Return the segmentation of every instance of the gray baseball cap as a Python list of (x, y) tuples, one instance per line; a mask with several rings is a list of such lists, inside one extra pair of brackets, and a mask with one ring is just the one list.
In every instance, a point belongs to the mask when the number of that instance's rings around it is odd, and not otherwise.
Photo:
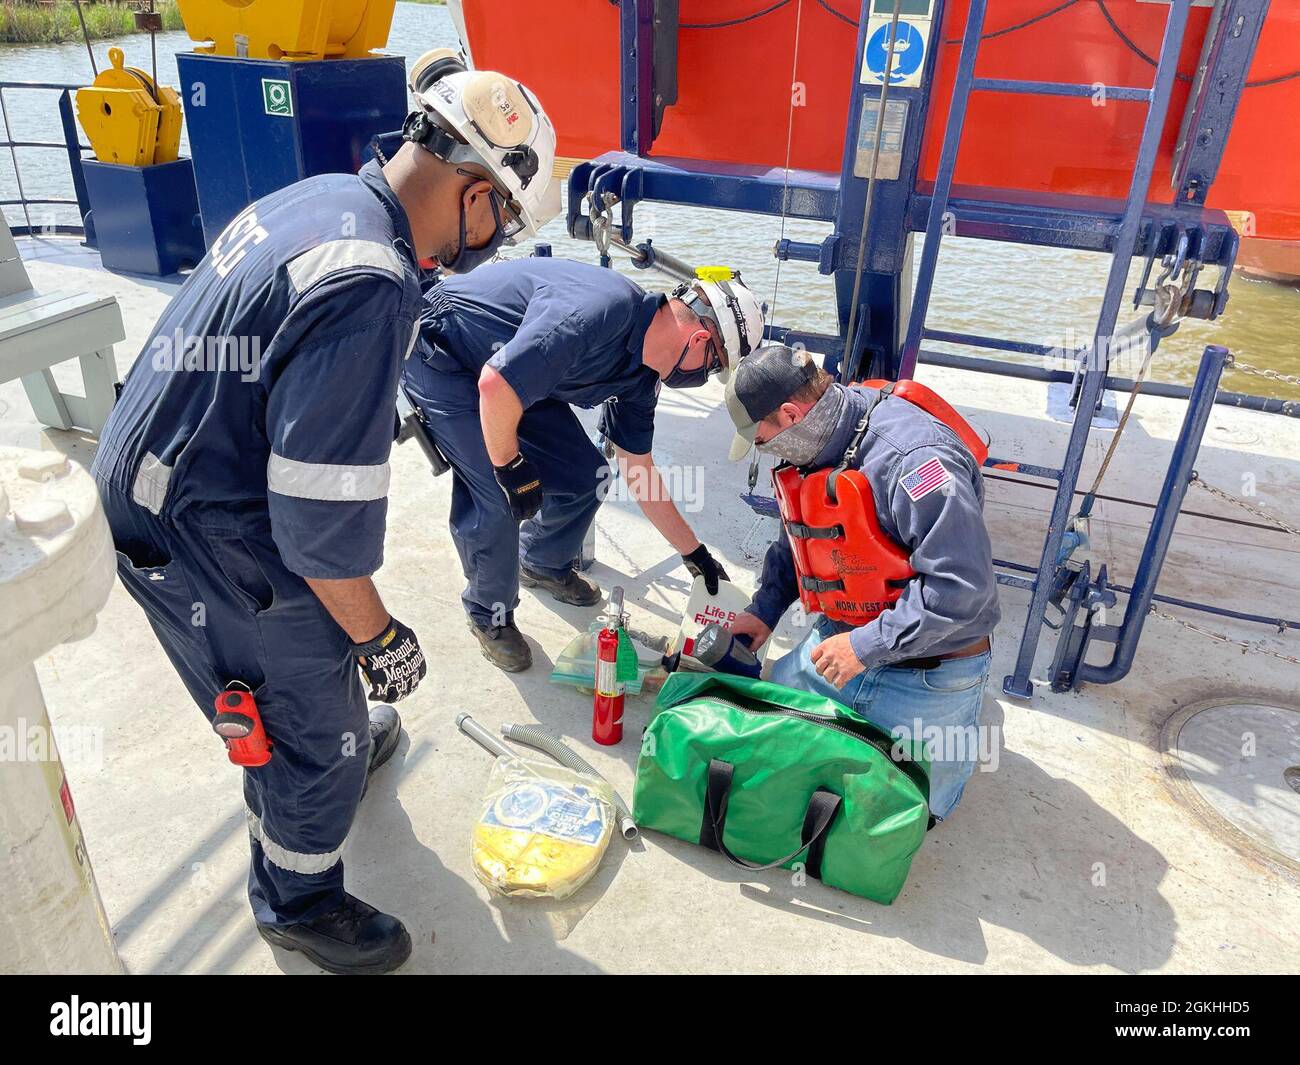
[(758, 424), (805, 386), (817, 378), (818, 367), (809, 352), (776, 343), (762, 345), (739, 362), (725, 388), (725, 404), (737, 431), (728, 456), (733, 461), (743, 459), (754, 442)]

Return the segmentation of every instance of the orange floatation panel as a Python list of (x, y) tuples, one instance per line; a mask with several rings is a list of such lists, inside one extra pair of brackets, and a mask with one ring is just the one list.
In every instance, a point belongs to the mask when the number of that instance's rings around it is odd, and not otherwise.
[[(687, 25), (743, 19), (772, 6), (762, 0), (681, 0), (678, 42), (678, 102), (667, 109), (651, 155), (779, 167), (786, 164), (787, 128), (792, 119), (790, 166), (838, 173), (847, 129), (850, 89), (857, 74), (857, 0), (792, 3), (732, 26), (704, 29)], [(561, 156), (585, 160), (619, 148), (619, 9), (605, 0), (462, 0), (464, 23), (476, 66), (507, 71), (535, 90), (556, 125)], [(1144, 103), (1112, 101), (1097, 107), (1092, 99), (977, 93), (972, 95), (955, 178), (957, 197), (963, 186), (1124, 199), (1146, 112)], [(1300, 68), (1300, 2), (1272, 3), (1208, 205), (1228, 211), (1245, 235), (1300, 240), (1300, 184), (1294, 176), (1300, 154), (1300, 78), (1270, 81)], [(982, 77), (1150, 87), (1155, 68), (1114, 32), (1097, 0), (1083, 0), (1029, 26), (983, 40), (976, 73)], [(937, 37), (936, 101), (929, 114), (918, 182), (927, 185), (936, 172), (969, 0), (949, 0)], [(1191, 13), (1151, 191), (1152, 202), (1169, 202), (1175, 143), (1211, 12), (1198, 6)], [(1158, 55), (1168, 4), (1111, 0), (1105, 8), (1121, 31), (1147, 56)], [(986, 36), (1055, 8), (1054, 0), (998, 0), (986, 17)], [(799, 104), (792, 109), (791, 69)], [(798, 17), (798, 57), (793, 52)]]

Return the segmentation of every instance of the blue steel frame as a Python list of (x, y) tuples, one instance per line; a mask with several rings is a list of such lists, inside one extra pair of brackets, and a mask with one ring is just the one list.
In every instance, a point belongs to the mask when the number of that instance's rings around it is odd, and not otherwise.
[[(1061, 551), (1094, 412), (1106, 388), (1130, 390), (1133, 383), (1110, 377), (1105, 359), (1090, 358), (1114, 332), (1132, 258), (1169, 256), (1185, 236), (1200, 263), (1221, 267), (1220, 286), (1208, 296), (1208, 317), (1221, 313), (1239, 239), (1223, 213), (1203, 207), (1253, 54), (1269, 0), (1227, 0), (1202, 52), (1202, 69), (1183, 123), (1191, 136), (1177, 162), (1178, 193), (1172, 204), (1148, 204), (1147, 195), (1192, 0), (1172, 0), (1152, 87), (1105, 86), (1109, 99), (1147, 103), (1148, 110), (1128, 196), (1123, 202), (962, 187), (952, 185), (968, 99), (972, 91), (1080, 97), (1094, 94), (1097, 86), (978, 77), (974, 73), (988, 0), (971, 0), (938, 171), (932, 189), (917, 190), (917, 174), (946, 1), (935, 0), (932, 43), (917, 88), (890, 87), (890, 98), (909, 105), (898, 180), (876, 182), (856, 317), (863, 323), (852, 350), (846, 351), (846, 333), (868, 182), (853, 173), (863, 104), (877, 102), (879, 89), (854, 80), (840, 173), (771, 169), (648, 156), (652, 146), (655, 0), (621, 0), (621, 149), (575, 167), (569, 178), (569, 234), (591, 240), (593, 228), (582, 209), (584, 197), (618, 206), (617, 234), (625, 243), (633, 243), (635, 205), (646, 200), (829, 221), (834, 232), (821, 243), (781, 241), (774, 252), (781, 259), (814, 262), (835, 280), (840, 335), (831, 337), (772, 324), (768, 336), (824, 353), (826, 366), (846, 380), (911, 377), (919, 360), (979, 371), (1073, 382), (1076, 415), (1061, 468), (1011, 463), (1020, 471), (1058, 482), (1041, 556), (1033, 579), (999, 573), (999, 581), (1033, 592), (1014, 672), (1003, 681), (1008, 695), (1031, 696), (1029, 678), (1048, 606), (1077, 574)], [(997, 351), (1042, 354), (1040, 345), (925, 327), (941, 236), (945, 234), (1107, 253), (1113, 256), (1093, 344), (1081, 353), (1075, 374), (921, 349), (924, 338)], [(1052, 679), (1115, 681), (1127, 671), (1187, 484), (1182, 467), (1194, 457), (1208, 406), (1218, 402), (1297, 414), (1276, 400), (1217, 392), (1218, 373), (1208, 373), (1204, 359), (1195, 386), (1144, 383), (1144, 392), (1189, 398), (1189, 412), (1156, 511), (1122, 631), (1091, 625), (1091, 608), (1114, 592), (1102, 569), (1094, 583), (1085, 567), (1071, 594), (1090, 611), (1081, 632), (1065, 632)], [(1119, 639), (1113, 667), (1101, 670), (1079, 665), (1090, 638)], [(855, 54), (864, 54), (871, 0), (862, 0)], [(927, 233), (913, 289), (908, 283), (916, 232)], [(766, 512), (768, 501), (747, 495), (746, 502)]]
[[(0, 201), (0, 207), (15, 206), (22, 208), (26, 224), (10, 227), (15, 235), (29, 235), (52, 232), (83, 236), (84, 245), (97, 247), (93, 223), (87, 218), (90, 208), (82, 164), (82, 152), (89, 150), (89, 146), (82, 143), (74, 114), (71, 93), (81, 86), (58, 83), (0, 81), (0, 117), (3, 121), (5, 138), (0, 147), (9, 149), (19, 198)], [(64, 141), (26, 141), (13, 139), (4, 96), (6, 91), (59, 91), (59, 111)], [(75, 199), (63, 197), (28, 197), (24, 191), (17, 151), (21, 149), (62, 149), (67, 153)], [(39, 205), (76, 206), (83, 224), (79, 226), (41, 226), (32, 224), (29, 207)]]

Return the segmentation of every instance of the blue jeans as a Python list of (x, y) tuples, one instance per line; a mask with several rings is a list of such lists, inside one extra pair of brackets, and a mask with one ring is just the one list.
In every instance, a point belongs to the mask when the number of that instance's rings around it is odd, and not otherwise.
[(947, 816), (959, 801), (979, 757), (978, 723), (992, 656), (987, 652), (966, 658), (946, 660), (937, 667), (927, 670), (880, 666), (869, 668), (838, 689), (821, 678), (811, 660), (812, 649), (835, 632), (833, 624), (821, 617), (796, 648), (775, 663), (768, 678), (775, 683), (821, 695), (848, 706), (895, 736), (925, 742), (930, 759), (930, 812), (939, 820)]

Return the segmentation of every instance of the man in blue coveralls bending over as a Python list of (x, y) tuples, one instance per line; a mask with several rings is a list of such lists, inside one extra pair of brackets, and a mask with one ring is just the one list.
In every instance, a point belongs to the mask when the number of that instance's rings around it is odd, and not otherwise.
[(411, 75), (421, 107), (406, 121), (406, 142), (388, 164), (368, 163), (359, 174), (315, 176), (254, 202), (226, 228), (165, 311), (125, 383), (102, 437), (93, 470), (119, 555), (119, 572), (195, 700), (224, 738), (256, 723), (256, 713), (234, 721), (227, 702), (251, 693), (270, 743), (269, 760), (232, 749), (231, 759), (242, 765), (251, 849), (249, 895), (260, 936), (338, 973), (379, 973), (397, 967), (412, 951), (404, 925), (344, 891), (341, 853), (370, 772), (392, 754), (401, 724), (390, 706), (369, 714), (359, 667), (373, 700), (391, 704), (412, 692), (426, 671), (415, 634), (388, 613), (371, 578), (382, 562), (396, 393), (402, 363), (414, 345), (420, 302), (418, 260), (435, 258), (451, 271), (469, 269), (513, 235), (533, 230), (559, 211), (558, 191), (550, 183), (555, 133), (528, 90), (498, 73), (475, 72), (432, 52)]
[(600, 504), (607, 463), (569, 406), (594, 407), (609, 400), (601, 427), (615, 447), (627, 484), (647, 518), (714, 593), (727, 574), (693, 532), (668, 494), (650, 453), (659, 387), (692, 388), (734, 365), (762, 338), (762, 310), (755, 296), (729, 271), (679, 287), (671, 296), (648, 293), (613, 270), (541, 256), (498, 263), (469, 276), (449, 278), (427, 292), (420, 355), (406, 363), (403, 383), (410, 400), (419, 406), (439, 448), (455, 470), (450, 525), (468, 583), (462, 597), (472, 631), (487, 658), (505, 671), (521, 671), (531, 666), (531, 650), (513, 621), (520, 583), (546, 589), (561, 603), (594, 605), (601, 591), (574, 569), (584, 537)]

